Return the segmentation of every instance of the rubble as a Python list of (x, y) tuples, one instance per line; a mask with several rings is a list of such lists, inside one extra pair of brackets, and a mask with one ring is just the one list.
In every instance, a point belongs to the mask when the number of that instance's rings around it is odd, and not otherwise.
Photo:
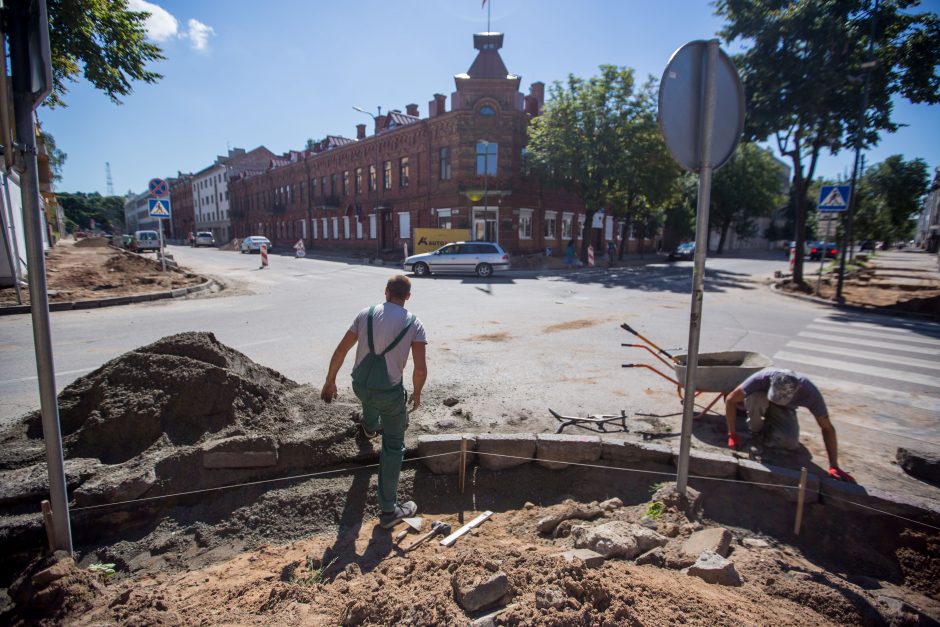
[(729, 586), (741, 586), (742, 581), (734, 566), (733, 562), (711, 551), (704, 551), (693, 565), (687, 569), (686, 574), (700, 578), (708, 583)]
[(572, 528), (571, 533), (576, 548), (588, 548), (600, 554), (606, 558), (619, 557), (631, 559), (657, 546), (664, 546), (669, 540), (654, 531), (637, 524), (620, 521), (612, 521), (596, 526), (579, 525)]

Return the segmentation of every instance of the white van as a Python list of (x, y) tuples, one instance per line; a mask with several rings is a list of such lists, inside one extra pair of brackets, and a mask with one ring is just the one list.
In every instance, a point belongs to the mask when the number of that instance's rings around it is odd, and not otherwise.
[(159, 251), (160, 245), (158, 232), (153, 230), (140, 230), (135, 232), (132, 248), (135, 252), (154, 251)]

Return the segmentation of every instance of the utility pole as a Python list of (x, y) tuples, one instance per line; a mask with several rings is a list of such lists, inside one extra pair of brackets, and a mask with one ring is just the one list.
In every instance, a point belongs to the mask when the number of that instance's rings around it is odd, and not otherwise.
[(28, 277), (33, 333), (38, 375), (43, 433), (45, 441), (53, 524), (53, 542), (56, 549), (72, 553), (72, 544), (57, 399), (42, 235), (41, 202), (39, 188), (34, 110), (52, 90), (52, 74), (46, 6), (46, 0), (16, 0), (7, 4), (9, 31), (9, 48), (11, 61), (16, 142), (14, 147), (20, 178), (28, 267)]

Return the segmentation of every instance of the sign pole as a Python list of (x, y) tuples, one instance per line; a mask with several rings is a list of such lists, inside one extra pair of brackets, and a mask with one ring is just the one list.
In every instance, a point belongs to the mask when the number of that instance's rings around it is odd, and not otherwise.
[(166, 268), (165, 247), (163, 231), (163, 218), (158, 218), (158, 223), (160, 243), (160, 255), (161, 259), (162, 271), (165, 272)]
[(826, 233), (823, 248), (820, 253), (820, 267), (817, 279), (816, 292), (817, 298), (820, 294), (821, 284), (821, 279), (823, 272), (826, 256), (826, 248), (828, 247), (831, 224), (831, 216), (827, 214), (826, 227)]
[(701, 166), (699, 174), (696, 228), (696, 244), (693, 275), (693, 286), (684, 390), (683, 414), (677, 477), (677, 492), (685, 498), (688, 479), (692, 424), (694, 414), (695, 382), (701, 326), (704, 272), (708, 235), (708, 223), (712, 174), (711, 156), (717, 93), (715, 82), (719, 48), (718, 40), (710, 40), (706, 46), (703, 104), (699, 125), (701, 141)]

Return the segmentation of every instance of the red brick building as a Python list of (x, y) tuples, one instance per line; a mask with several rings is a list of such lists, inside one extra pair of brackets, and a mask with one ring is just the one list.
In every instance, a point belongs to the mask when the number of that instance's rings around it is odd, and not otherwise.
[(179, 172), (177, 177), (168, 179), (172, 206), (171, 215), (172, 224), (170, 237), (176, 240), (186, 242), (190, 232), (195, 233), (196, 229), (194, 209), (193, 190), (193, 175)]
[[(235, 238), (262, 234), (283, 247), (303, 239), (309, 249), (335, 248), (392, 258), (400, 257), (405, 242), (412, 251), (415, 227), (466, 228), (472, 239), (497, 241), (513, 254), (553, 249), (557, 255), (571, 238), (578, 238), (585, 211), (579, 198), (563, 190), (543, 188), (536, 178), (525, 175), (526, 130), (531, 117), (538, 115), (544, 103), (544, 83), (532, 83), (527, 96), (519, 91), (521, 78), (508, 72), (498, 51), (504, 42), (502, 33), (474, 34), (474, 47), (479, 51), (468, 72), (454, 76), (456, 86), (447, 111), (445, 95), (435, 94), (426, 118), (420, 117), (417, 104), (406, 105), (404, 114), (398, 110), (374, 115), (374, 133), (367, 137), (365, 124), (358, 125), (355, 139), (330, 135), (309, 151), (292, 152), (273, 160), (267, 170), (247, 172), (230, 180), (231, 210)], [(613, 236), (613, 221), (608, 218), (600, 237)]]

